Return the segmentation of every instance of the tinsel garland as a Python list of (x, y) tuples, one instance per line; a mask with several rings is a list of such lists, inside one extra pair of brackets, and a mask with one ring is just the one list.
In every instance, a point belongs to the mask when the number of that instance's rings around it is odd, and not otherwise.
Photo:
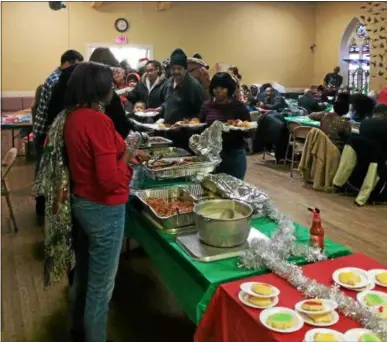
[(277, 275), (285, 279), (299, 291), (309, 298), (319, 298), (332, 300), (338, 304), (338, 308), (344, 315), (357, 321), (362, 325), (380, 336), (383, 341), (387, 341), (387, 322), (372, 311), (367, 307), (341, 292), (338, 285), (330, 287), (320, 284), (313, 280), (303, 275), (301, 267), (292, 264), (286, 261), (292, 255), (303, 255), (311, 262), (324, 260), (326, 257), (319, 249), (298, 245), (296, 243), (295, 231), (293, 222), (287, 217), (279, 212), (270, 201), (266, 207), (266, 214), (272, 219), (278, 223), (278, 228), (274, 236), (269, 240), (255, 240), (251, 243), (250, 247), (241, 257), (237, 266), (249, 269), (267, 268)]

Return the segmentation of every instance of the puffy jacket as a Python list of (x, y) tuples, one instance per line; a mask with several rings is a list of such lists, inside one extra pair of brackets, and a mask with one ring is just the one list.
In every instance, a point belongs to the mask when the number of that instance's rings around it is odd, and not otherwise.
[(146, 103), (146, 108), (155, 108), (160, 107), (163, 102), (164, 104), (165, 98), (165, 85), (166, 79), (164, 73), (154, 82), (156, 82), (153, 86), (149, 92), (148, 88), (146, 83), (147, 75), (146, 72), (142, 77), (140, 81), (132, 92), (127, 95), (128, 100), (134, 104), (139, 101)]
[(206, 99), (210, 99), (210, 93), (209, 89), (210, 81), (210, 77), (207, 68), (207, 63), (200, 59), (194, 58), (188, 58), (187, 63), (188, 61), (188, 73), (193, 77), (199, 81), (199, 82), (203, 87), (205, 93), (205, 97)]

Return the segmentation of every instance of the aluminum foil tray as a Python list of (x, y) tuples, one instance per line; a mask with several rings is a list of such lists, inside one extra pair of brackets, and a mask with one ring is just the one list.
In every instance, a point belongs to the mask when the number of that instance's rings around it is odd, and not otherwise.
[[(140, 146), (141, 149), (148, 148), (165, 146), (172, 145), (173, 142), (170, 140), (160, 136), (152, 136), (154, 137), (150, 137), (149, 141), (147, 143)], [(158, 138), (159, 141), (155, 142), (151, 140), (154, 138)]]
[[(145, 168), (149, 177), (153, 179), (172, 179), (186, 177), (195, 176), (199, 174), (205, 175), (213, 172), (218, 163), (209, 161), (199, 161), (189, 165), (175, 166), (169, 167), (156, 170), (152, 170), (145, 165)], [(163, 158), (170, 160), (178, 160), (182, 158)]]
[(187, 213), (177, 214), (177, 213), (171, 216), (163, 217), (158, 215), (156, 211), (151, 208), (146, 201), (149, 198), (174, 199), (183, 198), (186, 200), (194, 202), (194, 198), (188, 194), (191, 192), (194, 194), (199, 194), (203, 193), (203, 189), (200, 184), (196, 184), (183, 187), (174, 187), (159, 189), (150, 189), (138, 191), (133, 194), (139, 198), (141, 202), (145, 205), (145, 213), (147, 213), (159, 223), (164, 229), (169, 230), (181, 227), (190, 226), (195, 225), (195, 217), (193, 212)]
[(191, 154), (187, 151), (181, 148), (171, 147), (166, 147), (154, 146), (156, 147), (142, 149), (144, 150), (143, 151), (147, 153), (153, 157), (159, 157), (160, 155), (165, 157), (167, 157), (165, 158), (190, 156)]

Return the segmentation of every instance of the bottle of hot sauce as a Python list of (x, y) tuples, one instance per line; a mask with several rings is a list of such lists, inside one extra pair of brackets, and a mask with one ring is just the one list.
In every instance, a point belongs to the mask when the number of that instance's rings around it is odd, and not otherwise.
[(324, 248), (324, 230), (321, 224), (320, 211), (318, 208), (309, 208), (307, 209), (313, 213), (313, 219), (312, 224), (310, 230), (310, 246), (313, 247), (319, 248), (323, 250)]

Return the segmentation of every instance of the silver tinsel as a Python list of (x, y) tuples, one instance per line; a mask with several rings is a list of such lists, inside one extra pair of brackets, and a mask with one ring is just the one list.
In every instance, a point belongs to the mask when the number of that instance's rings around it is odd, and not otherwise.
[(313, 298), (330, 299), (338, 304), (338, 308), (344, 315), (357, 321), (362, 325), (380, 336), (383, 341), (387, 341), (387, 322), (365, 306), (340, 291), (338, 286), (329, 287), (322, 284), (318, 284), (316, 281), (304, 276), (301, 267), (289, 263), (287, 260), (291, 255), (302, 255), (306, 257), (308, 261), (312, 262), (326, 259), (326, 256), (319, 249), (297, 245), (294, 233), (294, 226), (290, 219), (280, 213), (269, 201), (266, 205), (266, 212), (269, 217), (278, 223), (278, 228), (275, 234), (269, 241), (263, 240), (254, 240), (249, 249), (241, 256), (238, 266), (249, 269), (268, 268), (274, 273), (286, 280), (299, 291), (309, 298)]

